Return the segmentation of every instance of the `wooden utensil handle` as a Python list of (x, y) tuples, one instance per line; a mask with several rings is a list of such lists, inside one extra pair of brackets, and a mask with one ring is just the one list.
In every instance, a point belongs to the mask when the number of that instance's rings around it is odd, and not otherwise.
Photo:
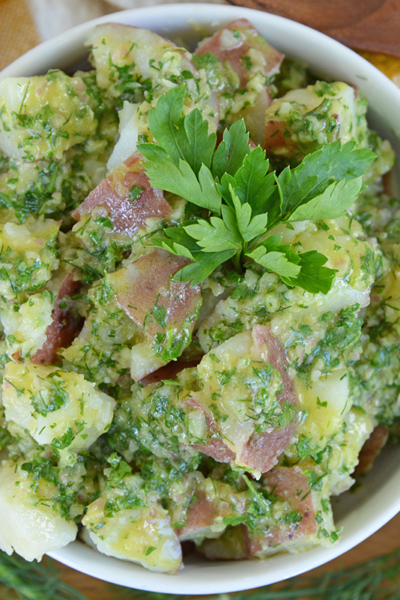
[(319, 30), (347, 45), (356, 49), (382, 53), (400, 57), (400, 0), (229, 0), (231, 4), (239, 5), (266, 11), (292, 19)]

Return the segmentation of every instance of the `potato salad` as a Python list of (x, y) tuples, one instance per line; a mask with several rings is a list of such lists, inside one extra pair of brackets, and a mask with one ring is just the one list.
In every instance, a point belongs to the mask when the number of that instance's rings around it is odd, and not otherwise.
[(0, 414), (0, 549), (34, 561), (78, 538), (103, 553), (168, 574), (183, 568), (182, 545), (212, 560), (262, 559), (278, 552), (300, 552), (340, 540), (331, 509), (331, 498), (351, 488), (358, 476), (369, 469), (389, 437), (400, 436), (400, 203), (391, 196), (389, 174), (395, 158), (391, 145), (368, 127), (366, 101), (357, 89), (343, 81), (318, 81), (303, 64), (283, 56), (245, 18), (226, 24), (189, 51), (145, 29), (116, 24), (95, 26), (88, 37), (89, 69), (67, 74), (56, 69), (39, 76), (0, 79), (0, 367), (2, 380)]

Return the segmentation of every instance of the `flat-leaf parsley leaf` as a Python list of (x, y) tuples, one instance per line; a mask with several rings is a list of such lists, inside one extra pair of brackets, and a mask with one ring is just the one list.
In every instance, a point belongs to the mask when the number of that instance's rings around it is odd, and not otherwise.
[(300, 287), (312, 293), (327, 293), (331, 287), (336, 271), (325, 266), (328, 259), (316, 251), (299, 253), (288, 244), (282, 244), (280, 236), (269, 234), (278, 224), (297, 221), (333, 219), (345, 214), (362, 189), (362, 177), (376, 156), (370, 149), (358, 149), (355, 142), (334, 142), (305, 157), (301, 164), (293, 169), (286, 167), (279, 176), (272, 172), (265, 151), (260, 147), (251, 148), (244, 122), (240, 120), (224, 131), (223, 138), (216, 149), (216, 135), (208, 132), (208, 123), (197, 108), (184, 117), (185, 86), (172, 88), (149, 112), (149, 129), (156, 143), (139, 143), (138, 149), (146, 159), (145, 170), (154, 187), (177, 195), (205, 210), (203, 216), (164, 230), (163, 236), (152, 238), (152, 244), (193, 261), (177, 273), (173, 279), (180, 281), (190, 281), (193, 286), (200, 283), (220, 265), (231, 259), (239, 272), (247, 261), (253, 260), (269, 271), (278, 274), (287, 285)]

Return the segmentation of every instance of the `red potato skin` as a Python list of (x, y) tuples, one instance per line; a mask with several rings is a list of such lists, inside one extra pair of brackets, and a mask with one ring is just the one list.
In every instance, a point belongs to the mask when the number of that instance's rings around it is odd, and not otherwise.
[[(188, 263), (187, 259), (175, 256), (168, 252), (157, 249), (156, 251), (140, 258), (120, 271), (124, 273), (124, 279), (122, 283), (111, 275), (117, 302), (129, 317), (150, 337), (154, 337), (165, 330), (150, 313), (154, 306), (163, 306), (166, 310), (165, 324), (166, 328), (171, 327), (182, 329), (186, 320), (195, 314), (201, 299), (200, 286), (191, 287), (189, 283), (171, 281), (172, 277), (184, 266)], [(194, 327), (194, 319), (189, 329)]]
[(268, 530), (265, 534), (252, 533), (243, 524), (246, 555), (249, 559), (261, 552), (266, 547), (271, 547), (304, 537), (316, 534), (318, 529), (311, 491), (307, 478), (301, 471), (300, 467), (277, 467), (268, 472), (263, 478), (263, 482), (274, 495), (281, 499), (290, 503), (290, 510), (300, 512), (302, 520), (294, 526), (282, 523)]
[(46, 331), (46, 340), (42, 348), (37, 351), (30, 359), (34, 364), (49, 365), (56, 363), (58, 359), (58, 351), (62, 348), (68, 347), (79, 333), (83, 325), (83, 319), (75, 316), (70, 312), (68, 306), (65, 308), (60, 308), (60, 303), (64, 298), (72, 296), (81, 286), (81, 282), (74, 280), (74, 274), (70, 273), (64, 280), (60, 287), (52, 314), (53, 321), (48, 327)]
[[(152, 217), (163, 219), (171, 213), (171, 207), (165, 199), (162, 191), (152, 187), (144, 171), (143, 165), (144, 159), (138, 151), (111, 172), (87, 197), (84, 201), (71, 215), (78, 221), (82, 216), (90, 214), (95, 207), (104, 207), (108, 212), (114, 228), (114, 232), (131, 237), (144, 225), (147, 218)], [(133, 184), (143, 189), (142, 194), (134, 201), (129, 200), (129, 192)]]
[(214, 520), (218, 515), (216, 508), (212, 502), (208, 500), (205, 494), (199, 491), (196, 495), (199, 500), (189, 505), (187, 513), (186, 524), (182, 527), (178, 528), (176, 532), (179, 537), (183, 537), (211, 526)]
[(177, 361), (173, 361), (164, 366), (143, 378), (139, 381), (144, 386), (160, 382), (166, 380), (172, 379), (185, 368), (189, 368), (194, 367), (198, 365), (200, 361), (198, 360), (186, 361), (177, 359)]
[(364, 473), (368, 472), (372, 467), (375, 460), (387, 442), (389, 435), (388, 429), (378, 424), (374, 429), (368, 439), (364, 444), (359, 455), (359, 462), (354, 472), (354, 476), (357, 477)]

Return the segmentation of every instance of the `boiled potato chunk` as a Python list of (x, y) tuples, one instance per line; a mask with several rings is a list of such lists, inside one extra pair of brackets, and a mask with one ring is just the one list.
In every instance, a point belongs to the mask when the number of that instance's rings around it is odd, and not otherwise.
[(330, 473), (327, 479), (329, 486), (329, 495), (338, 495), (346, 491), (354, 484), (354, 480), (351, 475), (358, 463), (360, 452), (364, 444), (371, 434), (376, 424), (373, 418), (364, 411), (355, 406), (350, 409), (345, 419), (345, 424), (342, 431), (335, 437), (331, 446), (333, 451), (329, 461), (328, 466)]
[(50, 219), (36, 219), (30, 216), (24, 223), (19, 225), (12, 222), (7, 223), (0, 228), (0, 294), (7, 300), (16, 298), (20, 292), (35, 292), (41, 289), (51, 277), (52, 271), (58, 268), (59, 262), (57, 255), (56, 242), (60, 223)]
[(81, 142), (87, 137), (95, 132), (97, 125), (92, 109), (88, 106), (88, 98), (83, 80), (79, 77), (69, 77), (60, 71), (51, 71), (46, 75), (33, 77), (3, 78), (0, 82), (0, 149), (7, 155), (17, 159), (38, 160), (44, 158), (61, 158), (64, 151)]
[(138, 563), (151, 570), (163, 572), (174, 573), (181, 567), (182, 561), (181, 549), (179, 541), (171, 526), (170, 519), (167, 511), (157, 504), (137, 509), (123, 509), (109, 516), (106, 509), (106, 498), (100, 498), (88, 506), (88, 511), (82, 522), (88, 529), (90, 538), (100, 552), (107, 555)]
[[(119, 100), (121, 98), (130, 102), (141, 104), (140, 119), (144, 125), (147, 121), (147, 116), (151, 107), (161, 95), (177, 85), (185, 84), (187, 95), (185, 101), (187, 113), (196, 106), (202, 113), (204, 118), (208, 120), (212, 130), (215, 130), (218, 122), (219, 107), (215, 96), (211, 91), (203, 75), (196, 70), (191, 61), (191, 55), (186, 51), (149, 30), (118, 24), (104, 24), (93, 29), (87, 40), (87, 45), (92, 47), (92, 62), (96, 69), (97, 85), (106, 91), (106, 96)], [(143, 129), (140, 133), (146, 133)]]
[(366, 146), (368, 133), (365, 117), (361, 118), (363, 104), (359, 105), (356, 89), (342, 82), (336, 82), (329, 84), (322, 82), (317, 82), (314, 86), (290, 91), (283, 97), (273, 101), (266, 111), (265, 120), (265, 148), (276, 156), (287, 158), (295, 157), (298, 159), (326, 144), (340, 139), (343, 144), (352, 140), (356, 140), (358, 144)]
[(73, 450), (77, 452), (90, 447), (98, 437), (106, 431), (112, 421), (115, 402), (112, 398), (96, 389), (93, 383), (87, 382), (81, 374), (61, 370), (56, 367), (36, 365), (31, 363), (21, 364), (10, 362), (6, 366), (3, 388), (3, 397), (6, 419), (14, 422), (28, 430), (38, 444), (52, 444), (54, 448)]
[(19, 352), (22, 357), (34, 355), (37, 350), (42, 348), (46, 340), (46, 334), (47, 328), (52, 322), (52, 311), (54, 307), (53, 294), (47, 290), (42, 293), (34, 294), (28, 300), (19, 307), (18, 313), (14, 310), (14, 306), (8, 304), (1, 315), (1, 322), (4, 328), (10, 356), (15, 353)]
[(318, 441), (322, 446), (326, 444), (329, 437), (339, 432), (342, 426), (346, 415), (350, 409), (352, 403), (350, 399), (350, 372), (346, 369), (338, 369), (327, 375), (322, 375), (311, 387), (306, 385), (298, 376), (295, 380), (297, 394), (300, 406), (307, 416), (301, 427), (301, 432), (313, 439)]
[[(258, 416), (262, 420), (263, 409), (267, 413), (281, 389), (281, 377), (277, 371), (272, 371), (268, 387), (268, 395), (262, 398), (263, 380), (254, 375), (255, 369), (261, 369), (267, 366), (261, 359), (250, 330), (234, 336), (216, 348), (213, 353), (208, 353), (202, 360), (198, 366), (198, 375), (203, 387), (199, 392), (193, 392), (193, 397), (197, 399), (206, 412), (211, 414), (216, 422), (222, 438), (229, 448), (240, 456), (245, 445), (254, 430)], [(265, 404), (262, 406), (261, 397)]]
[(10, 555), (14, 550), (26, 560), (41, 560), (43, 554), (62, 547), (75, 539), (77, 532), (77, 525), (72, 521), (68, 522), (58, 514), (46, 500), (56, 495), (58, 490), (55, 486), (42, 480), (37, 490), (33, 491), (32, 482), (27, 472), (23, 470), (12, 461), (2, 463), (0, 470), (0, 549)]
[(66, 362), (67, 368), (78, 371), (84, 374), (85, 378), (96, 383), (115, 384), (121, 375), (129, 371), (130, 359), (130, 348), (137, 338), (137, 325), (124, 312), (117, 304), (114, 298), (112, 289), (106, 278), (98, 284), (93, 285), (88, 294), (92, 306), (79, 335), (67, 349), (63, 350), (62, 355)]
[(148, 374), (153, 372), (165, 365), (165, 363), (159, 356), (155, 355), (152, 345), (149, 341), (144, 341), (132, 347), (130, 361), (131, 368), (130, 369), (132, 380), (139, 381)]

